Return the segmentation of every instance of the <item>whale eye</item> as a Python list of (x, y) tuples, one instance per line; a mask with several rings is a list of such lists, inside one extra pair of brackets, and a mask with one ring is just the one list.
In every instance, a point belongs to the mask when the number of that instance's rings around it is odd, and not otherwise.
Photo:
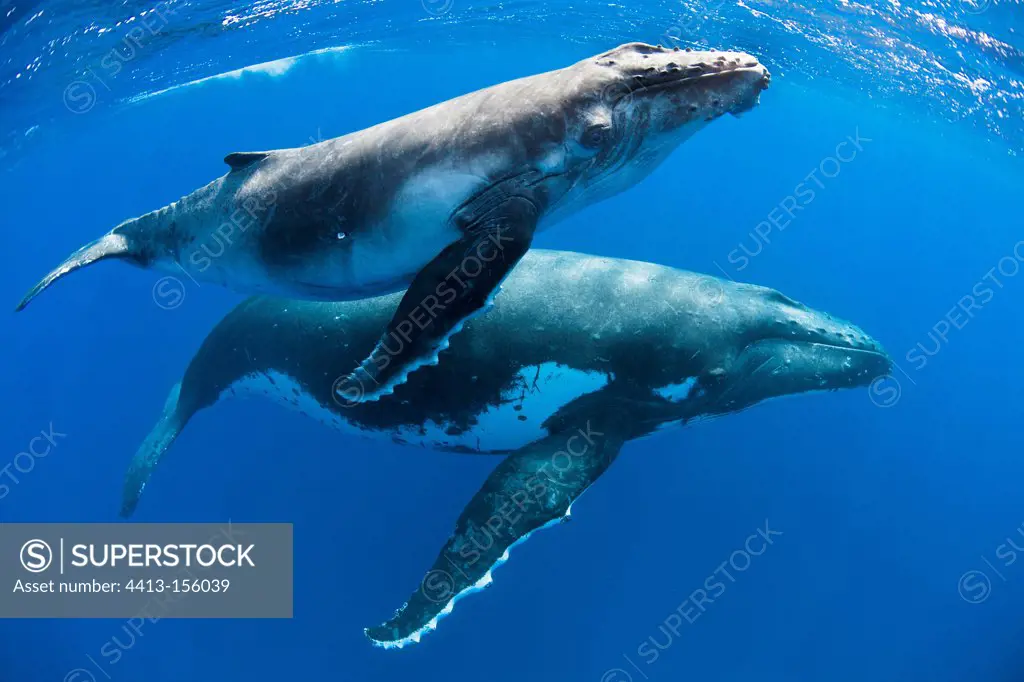
[(584, 131), (581, 141), (582, 145), (591, 149), (598, 148), (604, 145), (610, 136), (611, 128), (606, 122), (590, 124)]

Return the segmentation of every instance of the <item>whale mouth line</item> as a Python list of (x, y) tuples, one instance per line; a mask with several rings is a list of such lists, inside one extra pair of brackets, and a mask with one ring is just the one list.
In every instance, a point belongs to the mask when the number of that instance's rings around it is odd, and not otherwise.
[(871, 356), (881, 358), (889, 358), (885, 352), (866, 348), (859, 348), (845, 345), (812, 341), (796, 341), (795, 343), (818, 347), (833, 350), (837, 350), (849, 353), (865, 354)]
[(837, 343), (832, 343), (807, 339), (785, 338), (779, 338), (772, 337), (757, 340), (747, 345), (735, 357), (740, 358), (758, 350), (760, 346), (767, 344), (784, 344), (791, 347), (807, 350), (818, 349), (826, 351), (847, 353), (853, 359), (873, 359), (891, 362), (891, 358), (884, 350), (867, 347), (859, 347)]

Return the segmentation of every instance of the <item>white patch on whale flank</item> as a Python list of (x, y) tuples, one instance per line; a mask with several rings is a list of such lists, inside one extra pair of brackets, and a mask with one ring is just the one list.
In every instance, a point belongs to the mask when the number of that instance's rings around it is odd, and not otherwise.
[(470, 174), (431, 168), (417, 172), (395, 191), (387, 217), (372, 230), (353, 241), (351, 255), (346, 260), (347, 267), (346, 286), (354, 288), (400, 279), (407, 284), (439, 254), (463, 235), (449, 223), (453, 209), (463, 203), (481, 184), (481, 179)]
[(548, 431), (541, 424), (567, 404), (584, 395), (600, 390), (609, 383), (607, 375), (596, 372), (585, 372), (551, 362), (547, 362), (540, 365), (523, 368), (518, 374), (514, 387), (502, 394), (502, 403), (496, 406), (492, 405), (477, 417), (477, 423), (466, 435), (474, 439), (478, 436), (492, 446), (488, 449), (512, 450), (517, 449), (548, 435)]
[(690, 377), (681, 382), (654, 389), (654, 393), (670, 401), (677, 402), (684, 400), (688, 398), (697, 381), (696, 377)]
[(336, 430), (353, 435), (440, 449), (466, 448), (473, 451), (488, 452), (515, 450), (549, 435), (541, 424), (567, 404), (580, 397), (601, 389), (609, 383), (607, 375), (596, 372), (585, 372), (551, 362), (520, 369), (512, 388), (502, 392), (500, 404), (492, 405), (476, 416), (476, 423), (460, 433), (446, 433), (451, 425), (428, 420), (421, 425), (408, 425), (397, 428), (381, 429), (364, 428), (350, 422), (331, 408), (323, 405), (294, 378), (277, 370), (246, 375), (238, 379), (222, 392), (219, 400), (231, 394), (266, 397), (300, 412)]
[(222, 391), (218, 398), (218, 402), (232, 395), (243, 397), (264, 397), (291, 408), (337, 430), (363, 436), (372, 434), (352, 425), (345, 419), (331, 411), (305, 390), (299, 382), (289, 375), (275, 370), (270, 370), (264, 373), (259, 372), (248, 374), (238, 378)]

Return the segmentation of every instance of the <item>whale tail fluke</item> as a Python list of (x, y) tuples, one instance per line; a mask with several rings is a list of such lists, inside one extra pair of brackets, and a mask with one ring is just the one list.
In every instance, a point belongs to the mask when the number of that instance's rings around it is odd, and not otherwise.
[(179, 435), (190, 415), (182, 413), (179, 403), (181, 383), (177, 383), (171, 391), (165, 404), (162, 416), (138, 449), (130, 464), (125, 478), (120, 516), (127, 519), (135, 512), (139, 499), (153, 472), (163, 455)]
[(21, 311), (38, 295), (52, 284), (68, 274), (98, 261), (110, 258), (123, 258), (134, 259), (128, 240), (125, 235), (112, 232), (90, 243), (78, 250), (45, 277), (30, 290), (16, 307), (16, 311)]

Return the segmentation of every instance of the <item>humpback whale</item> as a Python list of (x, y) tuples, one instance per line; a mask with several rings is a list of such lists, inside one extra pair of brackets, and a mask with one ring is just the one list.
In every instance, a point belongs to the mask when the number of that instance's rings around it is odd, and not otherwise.
[(452, 341), (446, 361), (420, 371), (380, 401), (355, 403), (338, 400), (335, 385), (350, 363), (370, 350), (402, 294), (345, 302), (314, 302), (256, 297), (239, 304), (208, 336), (166, 401), (163, 414), (132, 460), (125, 481), (122, 515), (131, 515), (157, 463), (195, 413), (233, 396), (255, 395), (271, 398), (343, 432), (436, 450), (505, 456), (456, 521), (455, 529), (417, 589), (391, 619), (365, 631), (375, 644), (393, 648), (417, 641), (451, 611), (457, 599), (489, 584), (493, 569), (508, 559), (510, 548), (538, 529), (568, 517), (570, 505), (614, 462), (623, 444), (667, 427), (735, 413), (772, 397), (864, 386), (890, 370), (890, 359), (878, 343), (857, 327), (807, 307), (771, 289), (727, 281), (647, 263), (535, 249), (525, 255), (490, 312), (469, 322)]
[(389, 393), (420, 365), (431, 364), (467, 320), (488, 308), (501, 283), (531, 245), (535, 232), (586, 206), (627, 189), (648, 175), (671, 151), (705, 125), (727, 113), (738, 115), (754, 107), (771, 77), (755, 57), (740, 52), (679, 50), (632, 42), (558, 70), (495, 85), (361, 131), (301, 148), (228, 154), (229, 173), (162, 208), (125, 222), (75, 253), (34, 286), (18, 306), (19, 310), (58, 279), (95, 261), (115, 259), (223, 285), (242, 292), (321, 301), (354, 300), (407, 289), (364, 357), (356, 359), (336, 390), (350, 402), (371, 401)]

